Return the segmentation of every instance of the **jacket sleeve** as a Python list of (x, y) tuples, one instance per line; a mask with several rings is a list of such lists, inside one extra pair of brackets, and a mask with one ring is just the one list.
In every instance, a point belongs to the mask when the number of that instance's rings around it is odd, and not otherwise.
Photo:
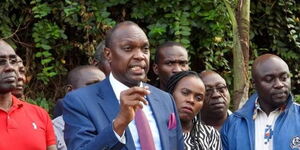
[(228, 141), (228, 136), (227, 138), (228, 133), (229, 123), (229, 119), (227, 119), (223, 125), (220, 131), (221, 135), (221, 138), (223, 150), (229, 150), (228, 144), (229, 146)]
[(115, 135), (113, 130), (112, 123), (110, 123), (106, 126), (100, 131), (97, 131), (95, 125), (92, 121), (88, 112), (88, 108), (83, 104), (82, 100), (79, 95), (75, 95), (74, 93), (69, 93), (64, 99), (64, 105), (63, 116), (65, 123), (65, 130), (64, 136), (67, 146), (69, 150), (99, 150), (110, 149), (117, 150), (123, 148), (124, 144), (120, 143)]
[(182, 127), (180, 121), (178, 112), (176, 106), (175, 102), (172, 96), (170, 94), (170, 97), (172, 101), (173, 108), (176, 116), (177, 128), (176, 126), (177, 132), (177, 149), (180, 150), (184, 150), (184, 143), (183, 134)]

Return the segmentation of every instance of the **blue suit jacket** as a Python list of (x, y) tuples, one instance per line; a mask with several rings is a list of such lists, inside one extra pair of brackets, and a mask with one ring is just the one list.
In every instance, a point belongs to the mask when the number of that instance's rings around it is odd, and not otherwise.
[[(129, 129), (128, 127), (125, 132), (126, 140), (126, 145), (119, 142), (113, 131), (112, 122), (116, 117), (119, 111), (119, 103), (114, 93), (108, 78), (100, 82), (68, 93), (64, 100), (64, 108), (63, 117), (65, 121), (65, 133), (64, 135), (67, 146), (69, 150), (90, 150), (111, 149), (134, 150), (135, 146)], [(172, 97), (167, 93), (160, 90), (148, 84), (151, 92), (148, 96), (148, 100), (158, 127), (162, 149), (165, 150), (180, 150), (184, 149), (182, 131), (175, 104)], [(176, 120), (177, 124), (176, 128), (168, 129), (168, 125), (169, 117), (172, 113), (176, 113)]]

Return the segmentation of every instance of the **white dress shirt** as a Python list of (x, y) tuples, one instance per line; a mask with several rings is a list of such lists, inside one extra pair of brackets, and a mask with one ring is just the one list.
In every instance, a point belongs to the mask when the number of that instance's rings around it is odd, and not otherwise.
[(255, 150), (273, 150), (273, 135), (275, 123), (277, 119), (281, 112), (279, 108), (273, 111), (267, 116), (267, 114), (261, 109), (259, 104), (257, 100), (256, 100), (254, 117), (255, 121)]
[(57, 149), (58, 150), (67, 150), (67, 149), (64, 139), (64, 127), (65, 123), (63, 119), (63, 116), (62, 115), (57, 117), (53, 120), (52, 121), (56, 137), (57, 145), (56, 143)]
[[(161, 150), (161, 146), (160, 137), (157, 125), (152, 111), (150, 105), (144, 105), (143, 110), (149, 122), (150, 127), (154, 140), (154, 142), (156, 150)], [(112, 73), (110, 73), (109, 78), (110, 83), (117, 99), (119, 99), (118, 100), (120, 104), (120, 93), (125, 90), (129, 89), (130, 88), (120, 82), (116, 79), (115, 78)], [(135, 120), (133, 120), (129, 123), (129, 127), (136, 149), (137, 150), (141, 150), (141, 146), (139, 140), (139, 138), (135, 122)], [(125, 136), (119, 137), (119, 135), (115, 133), (120, 142), (124, 144), (126, 143)]]

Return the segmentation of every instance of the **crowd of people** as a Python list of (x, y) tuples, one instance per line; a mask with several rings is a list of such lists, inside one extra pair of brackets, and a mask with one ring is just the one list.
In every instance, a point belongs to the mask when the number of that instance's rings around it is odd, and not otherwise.
[[(215, 71), (207, 70), (198, 73), (190, 70), (188, 52), (180, 43), (169, 41), (161, 45), (156, 49), (154, 62), (152, 68), (150, 68), (150, 45), (147, 37), (143, 30), (136, 24), (130, 21), (125, 21), (118, 24), (107, 33), (105, 40), (97, 46), (95, 56), (91, 65), (78, 66), (68, 73), (66, 89), (66, 96), (58, 101), (53, 112), (54, 120), (50, 119), (49, 114), (43, 109), (22, 100), (25, 81), (25, 70), (22, 59), (15, 52), (11, 46), (4, 41), (0, 39), (0, 150), (36, 150), (97, 150), (101, 149), (126, 150), (245, 150), (287, 150), (300, 149), (300, 107), (294, 100), (291, 90), (291, 76), (288, 65), (279, 57), (273, 54), (265, 54), (257, 57), (252, 66), (252, 77), (254, 85), (256, 91), (239, 110), (233, 112), (229, 111), (230, 95), (225, 79)], [(157, 84), (153, 85), (146, 83), (148, 70), (152, 69), (158, 78)]]

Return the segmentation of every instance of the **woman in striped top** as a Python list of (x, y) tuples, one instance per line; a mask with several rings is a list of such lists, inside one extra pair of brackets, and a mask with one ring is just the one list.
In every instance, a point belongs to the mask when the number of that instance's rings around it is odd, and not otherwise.
[(178, 110), (181, 123), (183, 131), (184, 138), (185, 150), (218, 150), (222, 149), (221, 143), (220, 136), (217, 130), (210, 126), (205, 125), (200, 122), (200, 119), (195, 119), (197, 114), (199, 113), (202, 107), (205, 96), (205, 87), (202, 81), (196, 72), (192, 71), (184, 71), (176, 74), (171, 77), (168, 82), (167, 87), (167, 91), (172, 94), (176, 103), (177, 109)]

